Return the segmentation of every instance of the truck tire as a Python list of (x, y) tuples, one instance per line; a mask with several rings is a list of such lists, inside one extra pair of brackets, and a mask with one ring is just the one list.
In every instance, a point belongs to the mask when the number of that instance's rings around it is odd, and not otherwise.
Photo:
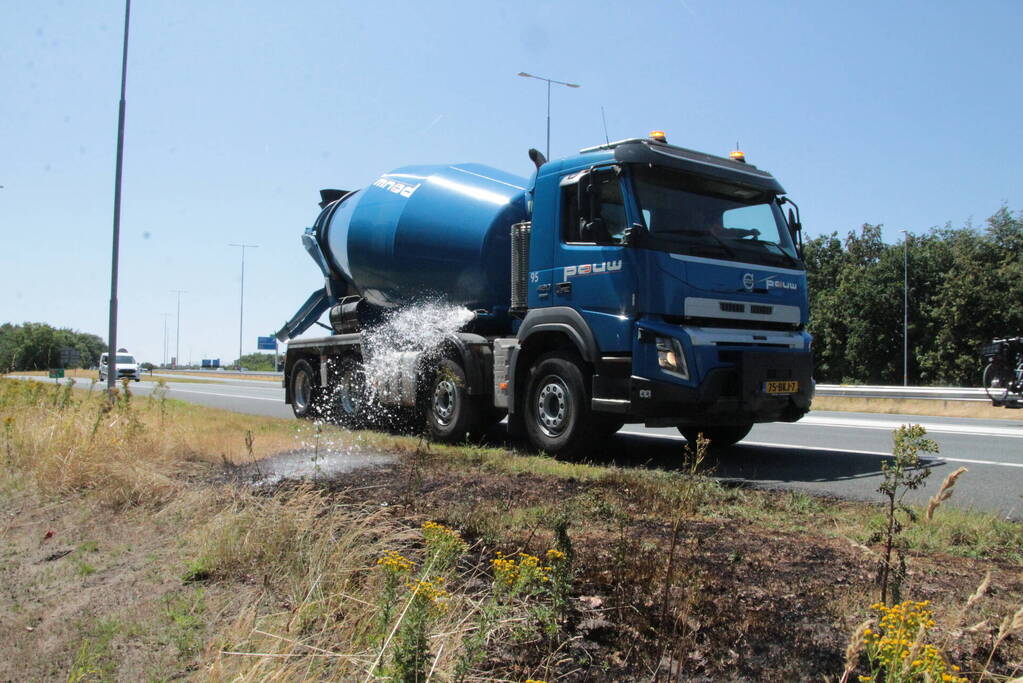
[(292, 369), (290, 380), (292, 408), (296, 417), (304, 419), (312, 419), (319, 415), (317, 403), (319, 393), (315, 384), (315, 375), (309, 362), (303, 359), (296, 362)]
[(525, 428), (530, 441), (535, 448), (556, 456), (573, 457), (583, 452), (589, 445), (593, 437), (593, 418), (584, 373), (579, 362), (575, 357), (562, 353), (550, 353), (541, 357), (533, 367), (526, 395), (525, 418)]
[(982, 381), (985, 392), (989, 398), (996, 403), (1002, 403), (1007, 399), (1011, 382), (1011, 375), (1006, 366), (1000, 363), (990, 363), (984, 368)]
[(357, 429), (366, 426), (370, 414), (369, 400), (366, 390), (365, 377), (361, 362), (353, 356), (346, 356), (341, 361), (338, 368), (335, 381), (331, 386), (331, 393), (332, 413), (340, 425), (349, 429)]
[(694, 450), (696, 447), (698, 435), (701, 432), (710, 443), (708, 447), (726, 447), (736, 444), (748, 435), (752, 428), (752, 423), (739, 425), (704, 427), (695, 428), (691, 427), (679, 427), (679, 431)]
[(444, 359), (439, 363), (428, 384), (425, 399), (425, 417), (427, 429), (432, 437), (439, 441), (458, 442), (479, 436), (481, 429), (481, 409), (480, 402), (466, 393), (467, 385), (465, 372), (460, 363), (450, 359)]

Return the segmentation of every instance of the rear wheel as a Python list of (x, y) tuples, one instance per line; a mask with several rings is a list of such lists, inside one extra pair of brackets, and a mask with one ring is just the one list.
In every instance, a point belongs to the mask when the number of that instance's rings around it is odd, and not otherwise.
[(482, 421), (480, 402), (467, 394), (467, 386), (465, 372), (460, 363), (450, 359), (445, 359), (440, 362), (428, 385), (425, 398), (427, 428), (432, 437), (441, 441), (458, 442), (470, 437), (477, 437), (481, 431)]
[(689, 427), (679, 427), (680, 433), (685, 437), (691, 448), (696, 449), (698, 434), (702, 433), (709, 442), (711, 447), (722, 447), (734, 445), (746, 437), (753, 427), (752, 423), (739, 425), (719, 426), (697, 428)]
[(315, 405), (316, 393), (313, 370), (309, 362), (303, 359), (296, 362), (292, 369), (290, 381), (291, 387), (292, 408), (296, 417), (307, 419), (316, 417), (318, 412)]
[(1007, 398), (1011, 382), (1011, 376), (1007, 367), (1000, 363), (989, 363), (984, 370), (983, 375), (983, 386), (988, 397), (993, 401), (1000, 402), (1004, 402)]
[(553, 353), (542, 356), (533, 368), (526, 397), (525, 426), (528, 437), (535, 447), (553, 455), (574, 456), (585, 450), (592, 437), (592, 417), (584, 374), (577, 359), (562, 353)]
[(369, 399), (367, 393), (363, 368), (359, 360), (351, 356), (347, 356), (341, 360), (332, 392), (333, 411), (339, 424), (350, 429), (359, 428), (366, 425), (369, 415)]

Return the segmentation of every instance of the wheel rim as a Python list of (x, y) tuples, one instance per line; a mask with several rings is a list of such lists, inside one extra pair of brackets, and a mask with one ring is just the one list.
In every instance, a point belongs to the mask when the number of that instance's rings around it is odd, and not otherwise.
[(311, 382), (309, 376), (306, 372), (302, 371), (296, 375), (293, 390), (293, 401), (300, 411), (304, 411), (309, 406), (311, 395)]
[(362, 383), (357, 371), (354, 367), (349, 366), (344, 369), (338, 385), (338, 403), (342, 411), (347, 415), (352, 416), (356, 415), (361, 411), (363, 403), (362, 398)]
[(437, 422), (445, 427), (450, 424), (456, 411), (457, 403), (457, 389), (454, 382), (450, 379), (444, 378), (436, 384), (434, 391), (432, 402), (432, 411)]
[(540, 389), (536, 397), (536, 406), (537, 423), (541, 431), (550, 438), (556, 438), (564, 433), (570, 420), (572, 409), (570, 394), (567, 386), (562, 378), (552, 375), (544, 378), (540, 385)]

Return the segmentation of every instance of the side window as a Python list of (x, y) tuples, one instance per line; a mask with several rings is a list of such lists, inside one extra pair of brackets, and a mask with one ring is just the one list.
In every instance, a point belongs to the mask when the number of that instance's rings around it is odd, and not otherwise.
[(578, 202), (578, 186), (576, 182), (561, 187), (561, 219), (562, 241), (566, 243), (580, 242), (582, 224)]
[(581, 206), (578, 181), (561, 187), (561, 215), (562, 237), (564, 243), (603, 244), (621, 244), (628, 225), (620, 182), (616, 173), (605, 171), (599, 172), (592, 178), (583, 177), (581, 181), (594, 188), (593, 196), (583, 193)]

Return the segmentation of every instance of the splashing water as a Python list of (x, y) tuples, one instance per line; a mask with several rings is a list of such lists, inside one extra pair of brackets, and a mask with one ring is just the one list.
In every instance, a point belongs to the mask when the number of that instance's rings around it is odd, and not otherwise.
[(371, 390), (379, 394), (385, 394), (388, 387), (395, 387), (403, 379), (402, 371), (415, 353), (429, 353), (438, 349), (442, 343), (456, 333), (474, 318), (474, 314), (466, 308), (434, 301), (421, 303), (401, 309), (388, 316), (382, 324), (363, 334), (364, 371), (367, 383)]

